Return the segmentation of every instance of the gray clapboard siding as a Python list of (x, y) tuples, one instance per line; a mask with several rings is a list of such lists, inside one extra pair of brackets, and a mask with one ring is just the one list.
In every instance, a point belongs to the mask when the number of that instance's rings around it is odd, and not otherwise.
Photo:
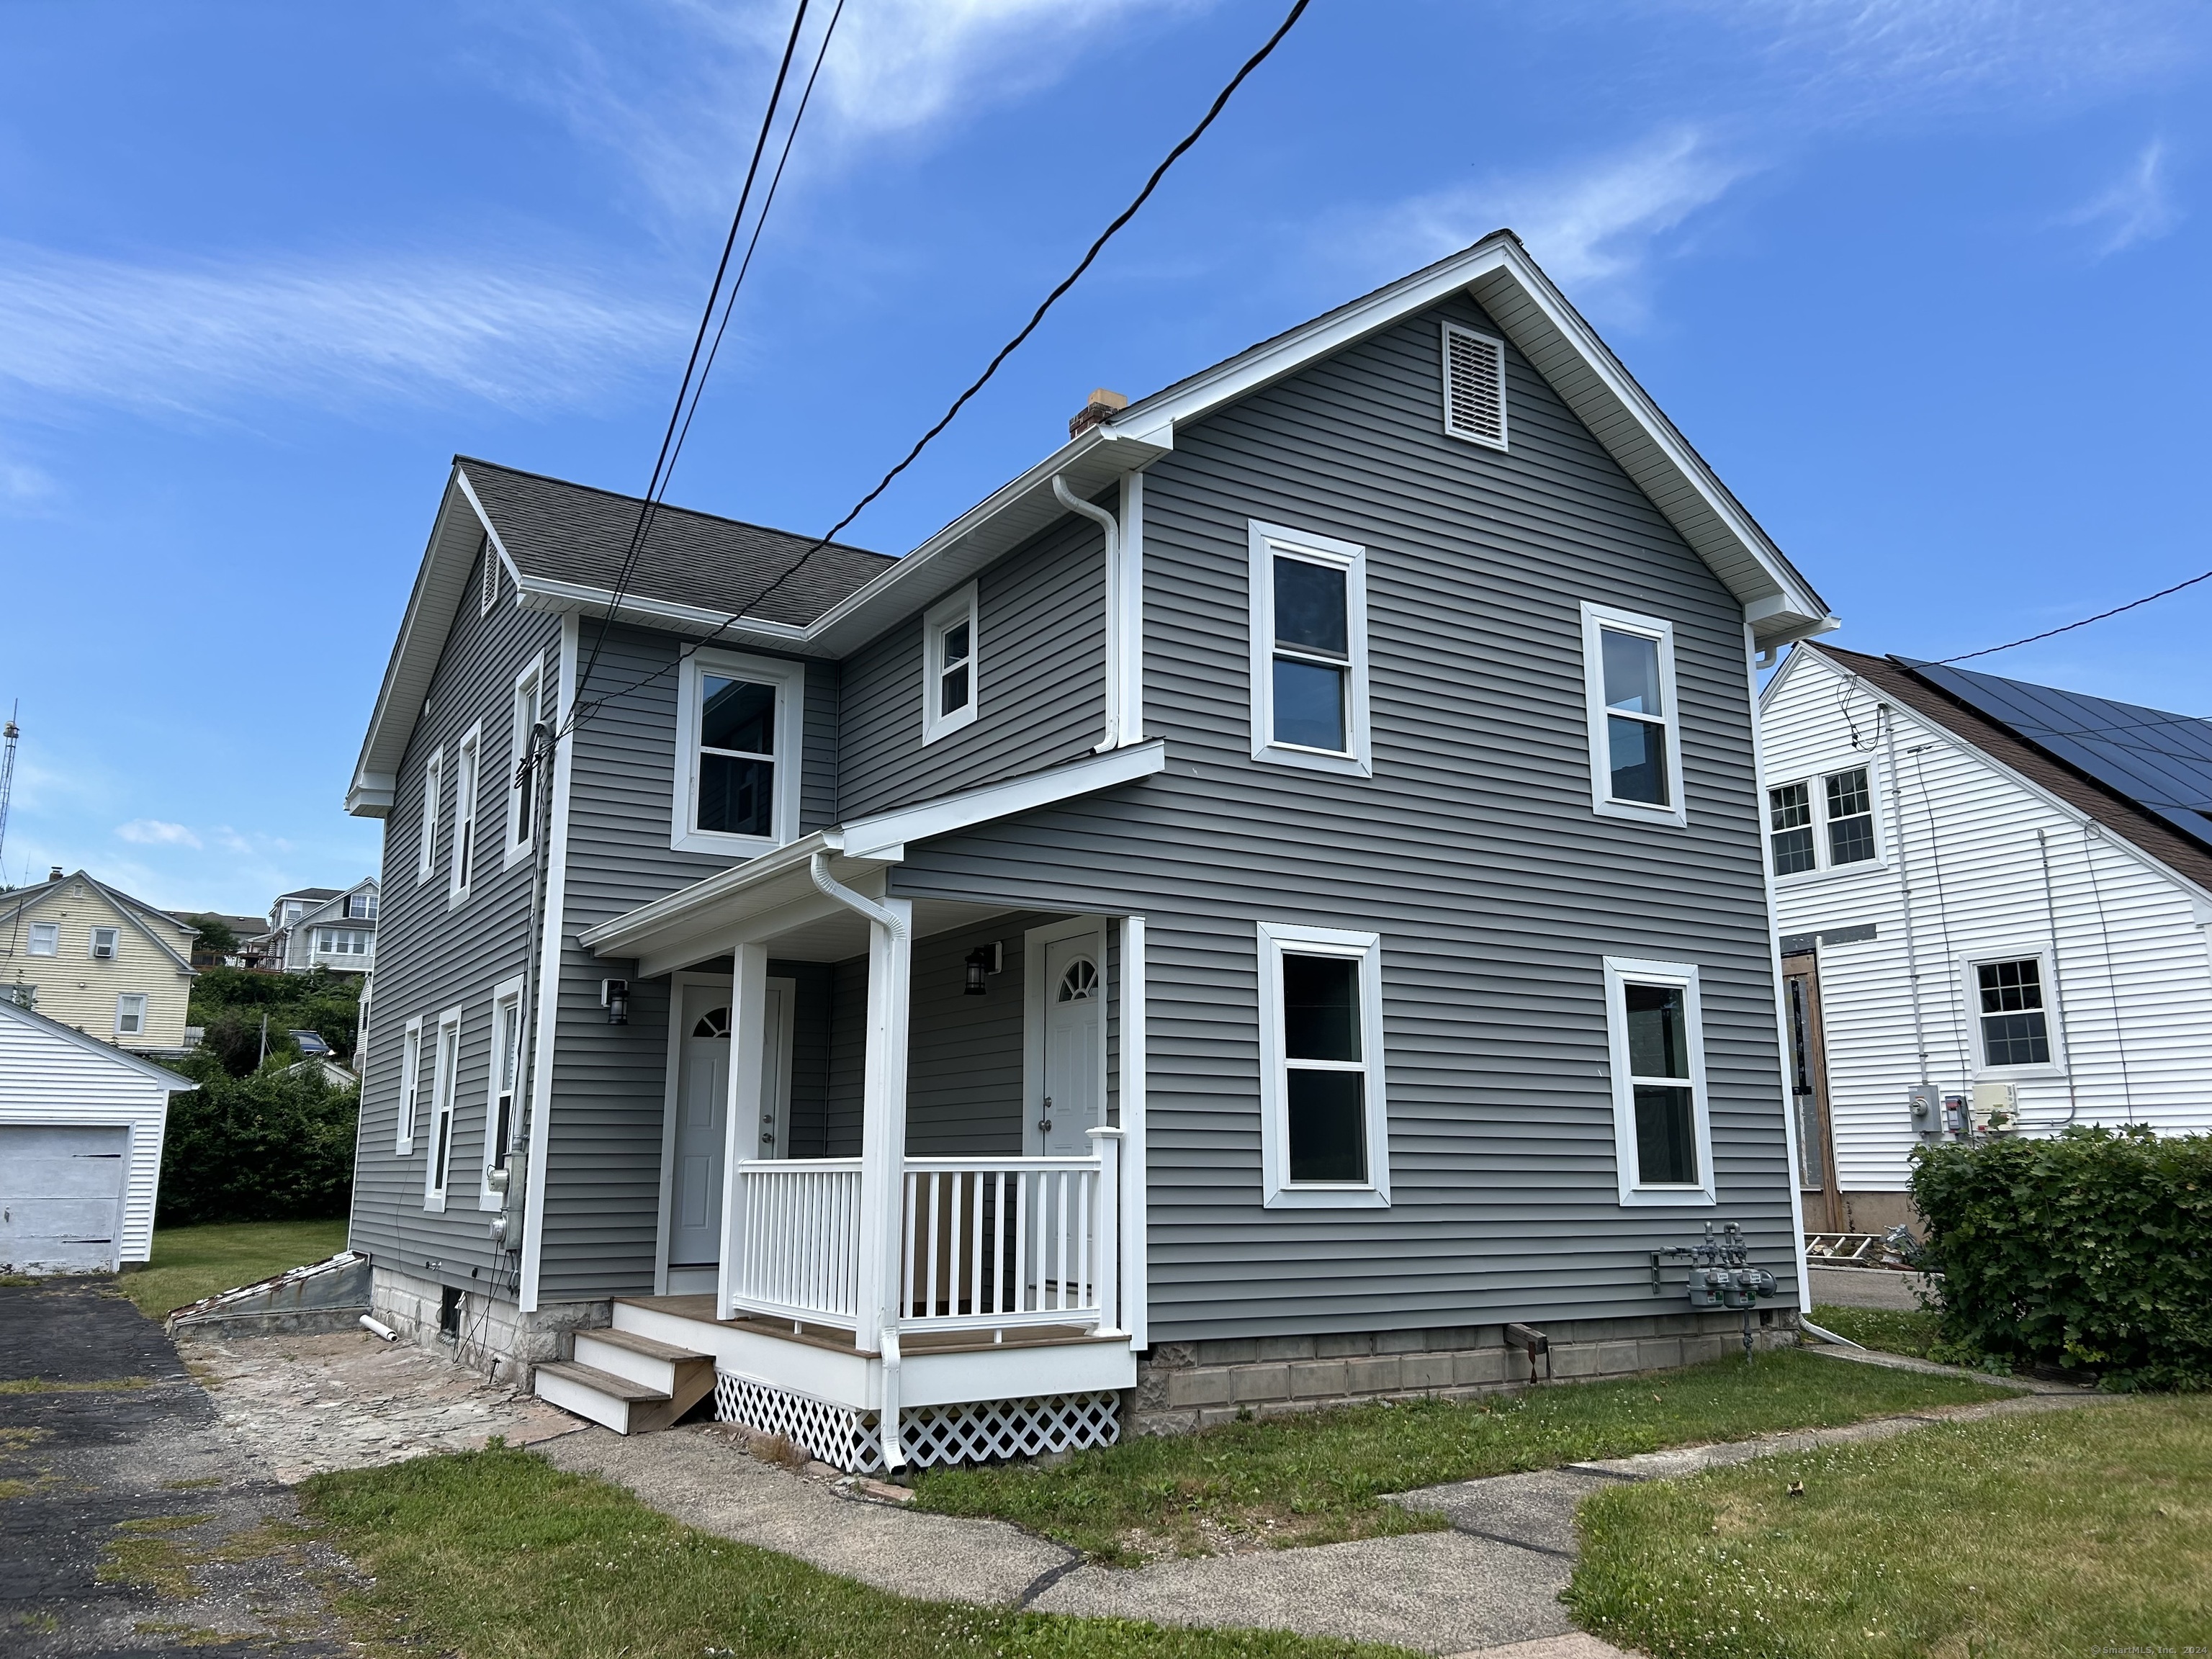
[[(563, 927), (564, 945), (547, 1143), (539, 1295), (550, 1302), (652, 1290), (654, 1276), (669, 1015), (668, 982), (637, 979), (635, 963), (592, 957), (572, 943), (580, 931), (725, 868), (733, 860), (671, 848), (672, 816), (680, 757), (676, 754), (679, 639), (651, 629), (612, 627), (583, 700), (605, 699), (574, 733)], [(838, 668), (832, 664), (807, 661), (799, 787), (801, 833), (831, 823), (835, 807)], [(629, 1024), (610, 1027), (599, 1002), (599, 981), (612, 976), (632, 980)], [(586, 623), (579, 656), (589, 657), (597, 623)]]
[[(530, 661), (541, 663), (541, 708), (551, 710), (557, 682), (558, 621), (515, 607), (509, 586), (488, 614), (479, 614), (480, 561), (431, 684), (428, 709), (417, 724), (398, 771), (395, 803), (385, 823), (377, 972), (359, 1121), (350, 1237), (352, 1246), (404, 1269), (460, 1284), (484, 1284), (511, 1269), (514, 1259), (494, 1252), (479, 1204), (491, 1046), (491, 991), (528, 969), (530, 864), (504, 868), (507, 781), (513, 775), (512, 687)], [(438, 1014), (457, 1005), (463, 1009), (459, 1075), (445, 1213), (424, 1212)], [(456, 752), (469, 727), (482, 721), (477, 873), (467, 901), (449, 908)], [(407, 1021), (422, 1018), (422, 1091), (411, 1154), (394, 1154)], [(441, 745), (446, 756), (435, 863), (428, 881), (416, 876), (427, 758)]]
[[(1169, 740), (1170, 770), (1143, 784), (912, 848), (894, 891), (1148, 916), (1150, 1269), (1155, 1339), (1639, 1315), (1676, 1305), (1650, 1296), (1648, 1250), (1697, 1234), (1708, 1215), (1743, 1221), (1764, 1261), (1786, 1273), (1790, 1220), (1741, 609), (1519, 355), (1507, 353), (1514, 447), (1502, 453), (1454, 442), (1440, 431), (1437, 315), (1489, 328), (1463, 301), (1402, 325), (1178, 434), (1146, 478), (1146, 731)], [(1394, 1205), (1389, 1211), (1266, 1211), (1261, 1205), (1255, 917), (1381, 931)], [(1255, 517), (1366, 546), (1375, 778), (1364, 781), (1258, 764), (1249, 757), (1246, 525)], [(1617, 1202), (1600, 958), (1610, 953), (1698, 963), (1719, 1208), (1624, 1211)], [(1586, 598), (1673, 620), (1689, 825), (1654, 830), (1591, 813), (1577, 606)]]
[(973, 723), (926, 746), (922, 738), (922, 627), (919, 616), (864, 647), (843, 664), (840, 817), (845, 820), (1030, 772), (1088, 752), (1103, 736), (1104, 577), (1102, 532), (1089, 521), (1069, 519), (983, 572), (978, 582), (978, 714)]

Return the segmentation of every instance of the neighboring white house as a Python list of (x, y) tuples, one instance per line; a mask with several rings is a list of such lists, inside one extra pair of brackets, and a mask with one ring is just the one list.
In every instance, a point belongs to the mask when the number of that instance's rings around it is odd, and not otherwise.
[(191, 1081), (8, 1000), (0, 998), (0, 1271), (21, 1273), (101, 1272), (149, 1260), (169, 1095), (194, 1087)]
[(367, 974), (373, 969), (380, 891), (379, 880), (370, 876), (345, 890), (309, 888), (281, 894), (271, 904), (267, 931), (244, 943), (246, 955), (261, 969), (304, 973), (314, 968)]
[(1770, 865), (1782, 948), (1808, 1230), (1875, 1231), (1914, 1219), (1906, 1194), (1911, 1149), (1974, 1119), (2034, 1135), (2071, 1123), (2146, 1123), (2167, 1134), (2212, 1127), (2212, 722), (1951, 668), (1801, 643), (1768, 686), (1760, 706)]

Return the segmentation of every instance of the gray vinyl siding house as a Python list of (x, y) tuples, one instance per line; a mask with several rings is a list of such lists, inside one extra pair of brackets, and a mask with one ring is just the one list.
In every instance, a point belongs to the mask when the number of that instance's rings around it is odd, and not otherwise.
[[(1799, 1231), (1757, 782), (1752, 656), (1833, 626), (1821, 603), (1506, 232), (1099, 421), (902, 560), (663, 508), (616, 604), (636, 502), (465, 459), (457, 461), (357, 772), (350, 810), (387, 818), (384, 901), (351, 1244), (374, 1258), (382, 1315), (422, 1335), (441, 1322), (478, 1364), (535, 1369), (541, 1393), (618, 1427), (637, 1426), (635, 1356), (662, 1347), (712, 1358), (714, 1408), (857, 1468), (1079, 1444), (1266, 1407), (1498, 1385), (1509, 1321), (1542, 1328), (1560, 1376), (1681, 1363), (1737, 1340), (1737, 1313), (1692, 1308), (1677, 1273), (1655, 1290), (1654, 1252), (1732, 1222), (1796, 1304)], [(480, 722), (482, 874), (454, 901), (452, 756)], [(534, 838), (515, 839), (516, 686), (534, 662), (544, 730)], [(482, 1182), (501, 1087), (513, 1089), (511, 1193)], [(440, 1124), (465, 1179), (427, 1208)], [(447, 757), (442, 817), (422, 811), (431, 757)]]

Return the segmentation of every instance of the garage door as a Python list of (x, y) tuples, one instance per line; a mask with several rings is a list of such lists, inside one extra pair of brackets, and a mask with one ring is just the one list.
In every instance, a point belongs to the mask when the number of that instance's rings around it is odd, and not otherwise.
[(0, 1267), (22, 1273), (114, 1271), (118, 1268), (129, 1132), (122, 1127), (0, 1125)]

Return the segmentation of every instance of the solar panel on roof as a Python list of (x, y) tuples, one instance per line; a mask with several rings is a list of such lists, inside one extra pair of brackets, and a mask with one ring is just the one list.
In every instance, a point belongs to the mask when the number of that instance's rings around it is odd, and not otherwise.
[(1899, 658), (1914, 674), (2157, 816), (2199, 843), (2212, 847), (2212, 720), (2026, 683), (1990, 674)]

